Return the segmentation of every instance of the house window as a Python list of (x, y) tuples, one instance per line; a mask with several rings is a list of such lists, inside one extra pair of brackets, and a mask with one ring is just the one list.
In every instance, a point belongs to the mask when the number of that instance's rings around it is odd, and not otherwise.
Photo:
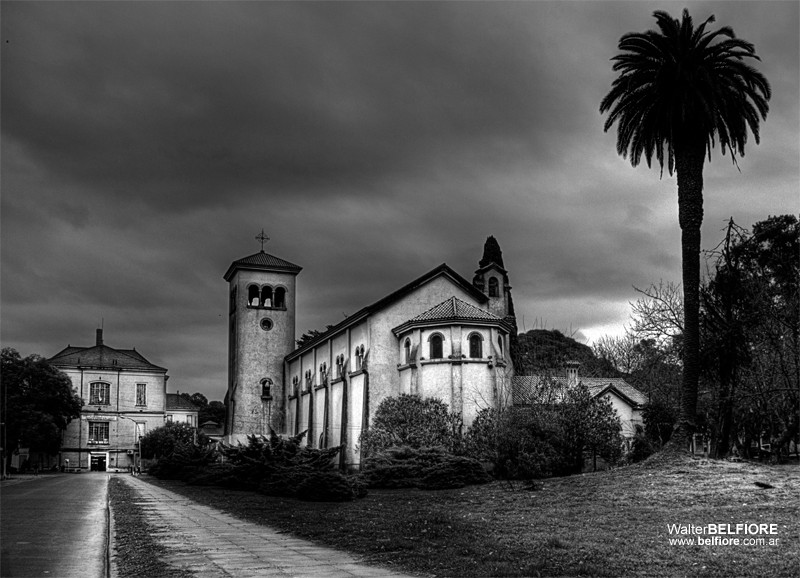
[(305, 391), (310, 391), (313, 381), (313, 373), (310, 369), (305, 372)]
[(491, 277), (488, 282), (489, 290), (489, 297), (499, 297), (499, 292), (498, 281), (496, 277)]
[(504, 357), (503, 344), (503, 337), (499, 335), (497, 339), (498, 343), (498, 347), (499, 351), (501, 357)]
[(406, 339), (404, 343), (404, 362), (408, 365), (411, 361), (411, 342), (409, 338), (406, 338)]
[(136, 406), (147, 406), (146, 391), (146, 383), (136, 383)]
[(469, 336), (469, 354), (470, 358), (482, 358), (482, 345), (483, 339), (480, 334), (475, 333)]
[(322, 385), (326, 383), (327, 383), (327, 363), (322, 363), (320, 366), (320, 375), (319, 384)]
[(89, 421), (89, 434), (88, 443), (96, 445), (109, 443), (109, 422), (93, 422)]
[(110, 385), (107, 383), (100, 382), (90, 383), (90, 401), (89, 405), (109, 405), (110, 401)]
[(294, 376), (292, 382), (292, 395), (297, 396), (298, 394), (300, 378), (298, 376)]
[(430, 337), (429, 341), (430, 347), (430, 359), (439, 359), (443, 358), (443, 337), (439, 334), (435, 334)]

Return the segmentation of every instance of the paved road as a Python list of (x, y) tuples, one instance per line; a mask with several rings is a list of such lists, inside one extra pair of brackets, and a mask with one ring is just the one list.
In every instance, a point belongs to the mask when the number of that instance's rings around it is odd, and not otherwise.
[(108, 474), (102, 473), (44, 475), (25, 479), (3, 481), (0, 491), (0, 541), (2, 554), (0, 558), (0, 577), (7, 578), (42, 576), (58, 578), (102, 578), (107, 576), (107, 548), (108, 534), (107, 501)]
[(204, 578), (234, 577), (239, 578), (255, 577), (350, 578), (356, 577), (373, 578), (402, 576), (388, 570), (364, 565), (351, 555), (283, 534), (271, 528), (243, 521), (215, 509), (197, 504), (184, 497), (131, 476), (120, 476), (122, 480), (134, 487), (140, 494), (142, 507), (146, 510), (149, 522), (156, 528), (160, 542), (172, 552), (165, 560), (174, 566), (189, 569)]

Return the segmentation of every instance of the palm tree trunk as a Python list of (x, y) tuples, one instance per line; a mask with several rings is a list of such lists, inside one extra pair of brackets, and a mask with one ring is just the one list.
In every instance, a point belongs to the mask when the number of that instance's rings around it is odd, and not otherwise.
[(679, 223), (682, 231), (682, 279), (684, 298), (683, 368), (681, 397), (681, 412), (678, 423), (669, 443), (674, 450), (685, 451), (695, 430), (700, 366), (699, 351), (699, 310), (701, 228), (703, 217), (703, 167), (705, 156), (705, 148), (702, 139), (699, 144), (692, 143), (676, 153), (676, 167), (678, 186)]

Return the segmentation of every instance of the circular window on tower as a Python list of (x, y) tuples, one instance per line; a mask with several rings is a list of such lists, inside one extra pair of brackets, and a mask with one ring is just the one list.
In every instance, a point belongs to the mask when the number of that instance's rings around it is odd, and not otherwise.
[(271, 319), (267, 318), (263, 318), (260, 322), (260, 326), (262, 330), (267, 331), (271, 330), (273, 326), (273, 323)]

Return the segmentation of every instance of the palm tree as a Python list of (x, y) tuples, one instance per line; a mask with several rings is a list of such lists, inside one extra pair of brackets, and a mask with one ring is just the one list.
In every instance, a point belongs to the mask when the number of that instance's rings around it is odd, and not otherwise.
[(610, 112), (603, 128), (606, 132), (617, 122), (617, 152), (637, 167), (643, 154), (649, 167), (654, 156), (660, 166), (662, 177), (665, 163), (670, 174), (677, 173), (679, 221), (682, 234), (682, 278), (684, 293), (684, 330), (681, 414), (673, 439), (673, 448), (684, 448), (690, 434), (694, 431), (699, 370), (699, 303), (701, 228), (703, 213), (703, 170), (705, 160), (718, 140), (723, 153), (728, 150), (735, 166), (737, 154), (743, 156), (749, 130), (759, 143), (759, 118), (766, 119), (771, 91), (769, 83), (761, 73), (748, 64), (747, 59), (759, 59), (752, 44), (736, 37), (731, 27), (723, 27), (715, 31), (706, 31), (706, 26), (714, 21), (713, 15), (695, 29), (688, 11), (684, 9), (681, 20), (673, 19), (664, 11), (653, 13), (660, 31), (626, 34), (620, 40), (618, 47), (621, 53), (612, 58), (614, 71), (620, 71), (610, 91), (601, 102), (600, 113)]

